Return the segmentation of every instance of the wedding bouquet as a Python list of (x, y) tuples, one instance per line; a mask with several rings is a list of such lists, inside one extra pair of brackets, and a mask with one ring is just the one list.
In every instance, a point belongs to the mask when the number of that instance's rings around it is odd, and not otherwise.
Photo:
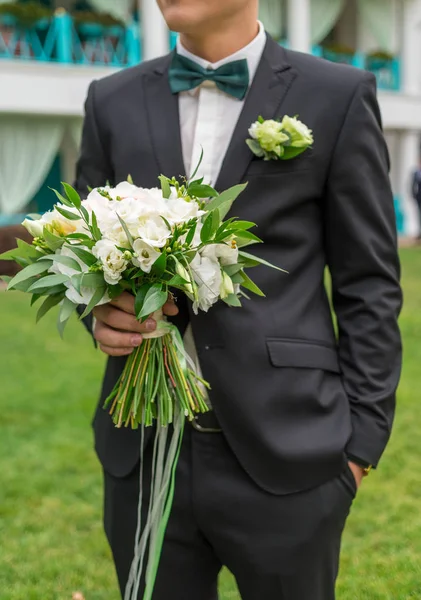
[[(255, 223), (230, 218), (224, 220), (234, 201), (247, 185), (238, 185), (219, 194), (200, 179), (181, 182), (161, 175), (160, 188), (146, 189), (135, 186), (131, 179), (115, 186), (92, 189), (84, 201), (69, 184), (63, 184), (64, 195), (55, 191), (59, 201), (52, 211), (26, 219), (23, 224), (34, 238), (32, 245), (19, 240), (17, 248), (2, 255), (1, 259), (13, 259), (24, 268), (8, 282), (8, 290), (18, 290), (32, 294), (31, 305), (43, 299), (36, 318), (41, 319), (53, 306), (59, 305), (58, 327), (61, 333), (73, 312), (79, 305), (86, 305), (82, 318), (87, 316), (96, 306), (108, 302), (126, 290), (135, 296), (136, 317), (142, 322), (152, 314), (157, 322), (157, 331), (145, 335), (142, 344), (129, 356), (121, 376), (105, 404), (117, 427), (142, 427), (142, 441), (145, 427), (157, 424), (154, 457), (155, 479), (152, 486), (148, 521), (142, 533), (138, 527), (135, 554), (126, 597), (136, 598), (147, 547), (149, 556), (146, 574), (146, 599), (152, 594), (165, 527), (168, 520), (174, 489), (174, 479), (185, 419), (192, 420), (196, 414), (207, 412), (206, 395), (207, 382), (199, 376), (191, 359), (186, 353), (178, 329), (163, 317), (162, 307), (177, 290), (187, 295), (196, 311), (207, 311), (219, 300), (238, 308), (247, 292), (264, 295), (245, 272), (247, 268), (269, 263), (244, 251), (244, 247), (261, 241), (251, 230)], [(171, 440), (168, 431), (168, 424), (173, 424)]]

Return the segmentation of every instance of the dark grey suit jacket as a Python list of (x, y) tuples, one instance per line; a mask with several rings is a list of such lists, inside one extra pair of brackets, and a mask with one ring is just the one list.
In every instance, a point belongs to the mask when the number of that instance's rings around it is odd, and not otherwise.
[[(227, 440), (246, 471), (263, 489), (280, 494), (310, 488), (340, 473), (346, 452), (376, 466), (389, 439), (394, 414), (395, 394), (401, 370), (401, 344), (397, 321), (401, 305), (394, 207), (388, 174), (388, 155), (382, 131), (374, 77), (366, 72), (285, 50), (269, 39), (215, 187), (220, 191), (245, 180), (250, 183), (231, 211), (234, 216), (256, 222), (263, 245), (252, 248), (255, 253), (289, 271), (288, 275), (261, 266), (251, 273), (267, 298), (254, 297), (237, 310), (220, 303), (206, 314), (193, 315), (185, 300), (180, 299), (180, 328), (190, 319), (203, 370), (212, 387), (211, 400)], [(77, 177), (78, 191), (124, 180), (131, 174), (137, 186), (156, 186), (158, 174), (175, 175), (184, 174), (179, 126), (178, 98), (170, 93), (167, 74), (170, 55), (118, 73), (92, 84), (86, 104), (86, 117)], [(314, 131), (314, 148), (294, 160), (265, 162), (253, 156), (245, 142), (250, 124), (260, 115), (267, 119), (286, 115), (296, 115)], [(115, 476), (126, 476), (136, 465), (139, 455), (139, 433), (128, 430), (116, 430), (101, 405), (122, 370), (124, 359), (109, 359), (101, 399), (94, 421), (97, 451), (105, 469)], [(324, 285), (325, 266), (331, 273), (333, 302), (338, 323), (337, 339)]]

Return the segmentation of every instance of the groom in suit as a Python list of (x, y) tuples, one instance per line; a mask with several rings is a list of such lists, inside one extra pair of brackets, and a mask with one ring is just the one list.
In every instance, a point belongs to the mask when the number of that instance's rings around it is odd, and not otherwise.
[[(166, 305), (166, 312), (176, 322), (212, 387), (210, 400), (213, 410), (187, 426), (176, 477), (176, 491), (153, 598), (157, 600), (216, 600), (218, 572), (224, 564), (235, 574), (243, 600), (334, 600), (342, 531), (361, 480), (379, 461), (390, 436), (401, 364), (401, 344), (397, 321), (401, 303), (394, 211), (388, 173), (388, 155), (382, 131), (374, 77), (366, 72), (283, 49), (267, 36), (257, 18), (259, 0), (157, 0), (170, 29), (181, 32), (176, 52), (93, 83), (89, 91), (77, 183), (79, 191), (132, 177), (138, 186), (156, 187), (158, 174), (190, 176), (203, 147), (201, 174), (220, 191), (244, 181), (249, 185), (234, 205), (233, 215), (256, 222), (263, 244), (252, 251), (287, 270), (288, 275), (263, 267), (252, 273), (267, 298), (252, 298), (239, 311), (220, 303), (209, 312), (194, 316), (185, 297)], [(101, 398), (94, 420), (96, 448), (105, 474), (105, 527), (123, 594), (133, 556), (139, 492), (139, 433), (116, 429), (101, 405), (120, 374), (127, 355), (142, 342), (142, 333), (157, 326), (152, 319), (141, 325), (134, 318), (133, 298), (127, 294), (95, 310), (94, 336), (109, 358)], [(315, 133), (313, 149), (290, 161), (265, 161), (253, 155), (246, 144), (249, 126), (261, 115), (266, 119), (297, 115)], [(323, 280), (326, 266), (331, 274), (333, 303), (338, 325), (336, 333)], [(150, 468), (152, 444), (147, 443), (144, 470)]]

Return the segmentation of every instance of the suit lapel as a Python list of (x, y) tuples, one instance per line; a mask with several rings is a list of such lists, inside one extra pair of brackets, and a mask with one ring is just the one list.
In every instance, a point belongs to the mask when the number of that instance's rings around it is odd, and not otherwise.
[(180, 130), (178, 95), (172, 94), (169, 85), (168, 70), (172, 56), (171, 54), (163, 59), (155, 70), (146, 76), (145, 89), (149, 132), (155, 156), (161, 173), (169, 177), (176, 176), (185, 176), (185, 168), (183, 162), (182, 144)]
[(253, 156), (245, 141), (249, 136), (248, 131), (249, 127), (260, 115), (266, 119), (273, 118), (285, 97), (295, 77), (287, 63), (285, 50), (268, 37), (266, 45), (258, 68), (247, 96), (225, 157), (215, 186), (217, 190), (222, 191), (241, 181)]

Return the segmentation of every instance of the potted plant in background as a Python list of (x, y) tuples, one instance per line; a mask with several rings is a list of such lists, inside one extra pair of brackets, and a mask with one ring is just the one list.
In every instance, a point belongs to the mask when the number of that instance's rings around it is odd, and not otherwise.
[(353, 60), (356, 50), (349, 46), (343, 44), (335, 43), (326, 43), (321, 46), (322, 50), (322, 57), (330, 61), (348, 64), (352, 64)]
[(124, 44), (125, 28), (125, 23), (121, 20), (107, 13), (103, 13), (84, 10), (86, 11), (76, 11), (72, 13), (76, 31), (79, 37), (83, 54), (80, 58), (82, 62), (92, 62), (102, 64), (108, 64), (113, 62), (116, 53), (120, 45)]
[(8, 3), (0, 4), (0, 34), (2, 43), (0, 49), (0, 56), (11, 57), (36, 58), (42, 49), (42, 44), (51, 21), (53, 13), (51, 9), (40, 3), (31, 1), (26, 3)]
[(37, 28), (44, 29), (48, 26), (53, 14), (53, 10), (38, 2), (33, 2), (21, 3), (16, 2), (12, 3), (8, 3), (0, 4), (0, 22), (5, 23), (10, 26), (16, 26), (25, 29)]

